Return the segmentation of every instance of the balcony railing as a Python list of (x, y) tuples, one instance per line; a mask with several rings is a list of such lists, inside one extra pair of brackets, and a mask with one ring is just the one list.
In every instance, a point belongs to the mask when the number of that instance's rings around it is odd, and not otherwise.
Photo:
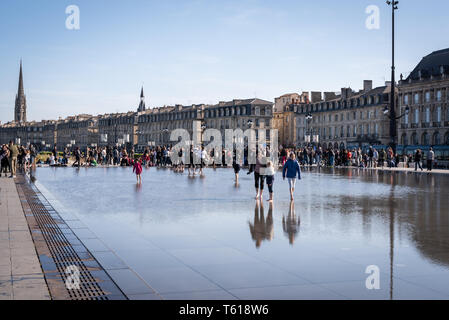
[(418, 124), (416, 123), (412, 123), (411, 126), (411, 128), (416, 129), (414, 128), (418, 128)]
[(435, 128), (441, 127), (441, 123), (439, 122), (433, 122), (433, 127), (437, 127)]
[(408, 129), (409, 125), (407, 124), (403, 124), (405, 123), (401, 124), (401, 129)]
[(421, 124), (422, 129), (423, 128), (429, 128), (430, 127), (430, 123), (424, 122)]

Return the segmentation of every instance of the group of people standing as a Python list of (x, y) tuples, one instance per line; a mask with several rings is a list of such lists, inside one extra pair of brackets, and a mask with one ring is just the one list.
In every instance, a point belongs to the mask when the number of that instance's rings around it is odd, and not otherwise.
[[(422, 164), (423, 158), (423, 152), (421, 149), (417, 149), (414, 154), (413, 156), (405, 156), (405, 162), (407, 165), (407, 167), (410, 167), (410, 163), (413, 159), (415, 166), (415, 171), (419, 170), (417, 169), (419, 168), (422, 172), (423, 170)], [(435, 154), (432, 147), (431, 147), (427, 153), (427, 171), (432, 171), (435, 160)]]
[(0, 162), (1, 166), (0, 173), (0, 178), (3, 173), (7, 177), (9, 173), (10, 178), (15, 178), (17, 169), (23, 169), (26, 171), (30, 169), (34, 165), (36, 156), (36, 149), (32, 144), (27, 148), (23, 146), (17, 145), (12, 141), (10, 141), (9, 144), (5, 144), (1, 146), (0, 153)]

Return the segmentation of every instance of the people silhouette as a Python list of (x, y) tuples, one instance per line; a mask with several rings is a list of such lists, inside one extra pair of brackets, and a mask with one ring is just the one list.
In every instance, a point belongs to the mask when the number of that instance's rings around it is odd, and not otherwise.
[(296, 216), (295, 211), (294, 205), (294, 201), (290, 202), (288, 217), (283, 216), (282, 223), (283, 229), (285, 234), (289, 240), (289, 244), (293, 245), (296, 237), (299, 231), (300, 221), (299, 217)]
[(266, 220), (264, 216), (264, 212), (263, 201), (257, 201), (255, 206), (254, 219), (254, 223), (249, 222), (249, 226), (252, 239), (256, 242), (256, 248), (260, 248), (261, 245), (264, 240), (272, 241), (274, 233), (273, 222), (273, 213), (272, 215), (273, 207), (273, 203), (270, 201), (268, 214)]

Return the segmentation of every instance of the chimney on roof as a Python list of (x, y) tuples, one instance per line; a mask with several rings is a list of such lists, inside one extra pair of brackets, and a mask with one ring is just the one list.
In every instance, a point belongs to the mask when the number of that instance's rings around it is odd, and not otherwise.
[(324, 92), (324, 101), (329, 101), (335, 99), (336, 99), (336, 94), (333, 92)]
[(371, 80), (364, 80), (363, 84), (363, 88), (364, 92), (367, 92), (373, 89), (373, 81)]
[(347, 98), (351, 97), (352, 93), (352, 89), (350, 88), (342, 88), (341, 91), (341, 98), (344, 99), (349, 99)]
[(311, 95), (312, 103), (321, 102), (322, 100), (322, 93), (320, 92), (311, 92)]

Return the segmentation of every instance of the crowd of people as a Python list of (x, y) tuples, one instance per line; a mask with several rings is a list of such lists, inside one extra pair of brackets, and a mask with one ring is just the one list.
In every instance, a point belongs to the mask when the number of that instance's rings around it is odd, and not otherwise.
[[(422, 162), (424, 159), (423, 150), (417, 149), (414, 154), (408, 154), (400, 155), (394, 152), (391, 147), (379, 150), (371, 146), (366, 149), (359, 148), (349, 149), (331, 149), (323, 150), (322, 147), (311, 147), (292, 149), (284, 149), (280, 151), (280, 162), (285, 163), (289, 152), (294, 152), (301, 166), (317, 165), (319, 167), (327, 166), (328, 167), (348, 167), (371, 168), (397, 168), (402, 161), (405, 168), (410, 168), (414, 162), (416, 171), (418, 167), (422, 169)], [(426, 155), (426, 165), (428, 170), (431, 171), (435, 162), (435, 153), (431, 147)]]
[(26, 147), (14, 144), (14, 141), (10, 141), (9, 144), (5, 144), (1, 146), (0, 153), (0, 162), (1, 166), (0, 173), (0, 177), (4, 174), (5, 178), (9, 175), (10, 178), (15, 178), (17, 169), (22, 169), (28, 171), (30, 167), (34, 165), (37, 154), (35, 146)]
[[(47, 164), (51, 166), (67, 166), (71, 165), (75, 167), (110, 166), (132, 167), (138, 184), (142, 184), (142, 172), (144, 167), (167, 167), (172, 168), (174, 172), (184, 172), (187, 168), (189, 176), (199, 175), (204, 177), (204, 168), (208, 166), (215, 167), (220, 166), (225, 167), (230, 166), (229, 159), (232, 159), (236, 186), (239, 182), (239, 174), (242, 167), (248, 167), (247, 175), (254, 174), (254, 182), (256, 194), (256, 200), (261, 200), (265, 184), (266, 183), (269, 193), (268, 201), (273, 202), (273, 191), (274, 179), (277, 169), (273, 161), (265, 161), (265, 157), (269, 156), (269, 147), (265, 150), (258, 148), (255, 152), (255, 164), (248, 164), (249, 157), (248, 148), (244, 150), (242, 158), (237, 159), (236, 153), (229, 150), (223, 149), (220, 156), (216, 157), (213, 149), (208, 153), (203, 146), (192, 146), (185, 148), (176, 149), (169, 145), (145, 148), (144, 153), (136, 153), (133, 148), (103, 147), (89, 147), (82, 151), (78, 146), (71, 150), (67, 148), (59, 152), (55, 147), (46, 159), (39, 158), (35, 146), (31, 144), (27, 147), (16, 145), (11, 141), (8, 145), (3, 145), (0, 151), (1, 173), (15, 178), (17, 169), (22, 169), (26, 171), (38, 164)], [(397, 167), (400, 161), (404, 161), (406, 167), (410, 167), (412, 161), (415, 165), (415, 170), (422, 169), (423, 153), (419, 148), (413, 155), (403, 155), (402, 158), (390, 148), (378, 150), (372, 146), (366, 149), (356, 148), (352, 150), (346, 149), (324, 149), (320, 147), (285, 148), (281, 147), (279, 151), (279, 165), (282, 169), (282, 178), (288, 180), (291, 200), (294, 201), (294, 193), (297, 179), (301, 179), (301, 167), (312, 166), (322, 167), (351, 166), (361, 168), (382, 168), (386, 165), (390, 168)], [(427, 162), (427, 169), (431, 172), (435, 156), (431, 147), (426, 156)]]

